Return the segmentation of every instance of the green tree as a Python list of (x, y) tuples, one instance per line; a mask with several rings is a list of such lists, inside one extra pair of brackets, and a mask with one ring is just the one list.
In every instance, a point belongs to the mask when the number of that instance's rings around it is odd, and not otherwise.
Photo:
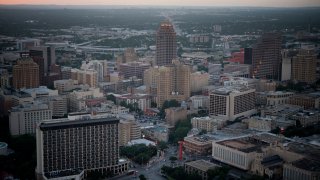
[(109, 94), (108, 96), (107, 94), (107, 100), (113, 101), (116, 105), (116, 98), (113, 94)]
[(177, 160), (177, 157), (173, 156), (172, 155), (169, 159), (172, 163)]
[(224, 167), (219, 167), (212, 169), (210, 169), (207, 171), (208, 177), (209, 180), (216, 179), (222, 180), (226, 179), (226, 177), (230, 169), (229, 167), (223, 166)]
[(160, 141), (157, 146), (159, 150), (163, 151), (164, 150), (168, 148), (167, 143), (163, 141)]
[(151, 107), (154, 108), (158, 107), (157, 106), (157, 103), (153, 101), (151, 103)]
[(140, 176), (139, 174), (139, 179), (142, 180), (147, 180), (147, 179), (142, 173)]

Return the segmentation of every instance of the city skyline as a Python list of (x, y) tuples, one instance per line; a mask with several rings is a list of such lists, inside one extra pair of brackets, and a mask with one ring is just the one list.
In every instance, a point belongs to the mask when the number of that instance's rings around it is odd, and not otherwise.
[[(50, 0), (9, 0), (11, 1), (5, 0), (0, 1), (0, 5), (60, 5), (134, 5), (141, 6), (139, 5), (156, 6), (182, 6), (182, 0), (163, 0), (155, 2), (150, 1), (146, 0), (138, 0), (134, 1), (130, 0), (121, 1), (121, 2), (114, 0), (105, 1), (101, 0), (90, 1), (86, 0), (76, 0), (71, 2), (67, 1), (57, 0), (56, 1)], [(320, 2), (317, 0), (309, 0), (305, 1), (295, 0), (283, 0), (279, 1), (275, 0), (202, 0), (198, 1), (194, 0), (187, 0), (183, 2), (183, 6), (238, 6), (261, 7), (309, 7), (320, 6)]]

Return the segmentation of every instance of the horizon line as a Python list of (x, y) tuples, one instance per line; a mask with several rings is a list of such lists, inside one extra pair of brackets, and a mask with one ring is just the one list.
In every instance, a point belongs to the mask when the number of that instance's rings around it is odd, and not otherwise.
[(138, 5), (120, 5), (94, 4), (76, 4), (72, 5), (68, 4), (67, 5), (61, 4), (0, 4), (0, 8), (2, 6), (13, 6), (11, 7), (18, 6), (24, 6), (28, 7), (33, 6), (50, 6), (61, 7), (65, 6), (74, 7), (84, 6), (100, 8), (107, 7), (168, 7), (200, 7), (205, 8), (203, 7), (210, 8), (271, 8), (278, 9), (282, 8), (286, 9), (303, 8), (320, 8), (320, 4), (319, 6), (273, 6), (258, 6), (238, 5), (229, 6), (223, 5), (177, 5), (179, 4), (171, 5), (150, 5), (146, 4)]

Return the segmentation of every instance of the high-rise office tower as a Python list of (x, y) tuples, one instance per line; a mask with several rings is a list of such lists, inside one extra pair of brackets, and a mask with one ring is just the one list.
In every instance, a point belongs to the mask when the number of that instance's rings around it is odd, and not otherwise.
[(281, 40), (282, 42), (281, 34), (275, 33), (267, 33), (262, 36), (255, 45), (252, 49), (252, 76), (256, 78), (261, 78), (274, 79), (278, 80), (280, 75), (281, 53)]
[(14, 65), (13, 68), (13, 86), (15, 89), (26, 88), (35, 88), (39, 87), (39, 66), (30, 58), (25, 58), (17, 61), (17, 65)]
[(46, 76), (49, 75), (50, 70), (50, 66), (55, 64), (56, 63), (55, 56), (55, 48), (51, 46), (38, 46), (36, 47), (32, 47), (29, 51), (30, 58), (31, 57), (41, 57), (43, 58), (44, 68), (44, 72)]
[(167, 67), (163, 67), (163, 66), (151, 68), (144, 72), (144, 83), (146, 87), (150, 94), (156, 97), (156, 101), (159, 107), (161, 107), (165, 100), (175, 99), (179, 101), (183, 101), (190, 97), (190, 87), (191, 89), (190, 80), (191, 70), (189, 66), (181, 63), (177, 60), (173, 60), (172, 65)]
[(157, 32), (156, 39), (156, 64), (159, 66), (171, 65), (172, 64), (172, 60), (176, 58), (177, 54), (177, 49), (176, 34), (174, 30), (173, 25), (169, 22), (162, 22)]
[(39, 68), (39, 84), (42, 85), (46, 85), (45, 83), (45, 79), (44, 64), (44, 58), (39, 56), (36, 56), (32, 57), (33, 61), (37, 64), (38, 64)]
[(65, 119), (61, 119), (39, 122), (36, 132), (37, 148), (37, 168), (36, 166), (37, 179), (49, 179), (53, 178), (58, 179), (82, 179), (80, 177), (87, 173), (95, 171), (107, 175), (113, 174), (114, 175), (120, 174), (128, 170), (128, 164), (119, 161), (119, 152), (118, 129), (119, 120), (117, 118), (110, 116), (87, 116), (89, 117), (76, 120)]
[(244, 51), (244, 64), (250, 64), (251, 66), (252, 62), (252, 48), (245, 48)]
[(317, 79), (316, 78), (316, 66), (317, 60), (316, 53), (311, 49), (301, 49), (297, 55), (293, 57), (292, 64), (292, 79), (297, 81), (306, 83), (310, 84), (314, 83)]

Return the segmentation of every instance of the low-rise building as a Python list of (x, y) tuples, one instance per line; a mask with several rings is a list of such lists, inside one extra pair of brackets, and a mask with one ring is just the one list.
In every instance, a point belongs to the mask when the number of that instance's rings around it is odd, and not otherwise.
[(142, 129), (142, 134), (148, 139), (150, 139), (154, 141), (159, 141), (168, 142), (169, 136), (169, 131), (168, 127), (164, 126), (155, 126), (153, 127), (149, 127)]
[(140, 127), (135, 121), (131, 120), (120, 120), (119, 127), (119, 146), (124, 146), (128, 144), (128, 142), (129, 142), (136, 139), (140, 139), (141, 137), (141, 131)]
[(9, 122), (10, 134), (14, 136), (17, 135), (30, 134), (34, 134), (36, 131), (36, 126), (40, 121), (52, 119), (52, 110), (49, 109), (48, 105), (42, 103), (36, 102), (34, 103), (29, 103), (20, 105), (12, 108), (9, 112)]
[(307, 111), (303, 111), (301, 112), (300, 112), (291, 116), (290, 119), (292, 119), (298, 121), (299, 121), (300, 125), (305, 126), (303, 127), (310, 126), (314, 125), (320, 122), (320, 114), (317, 112)]
[(268, 92), (266, 97), (267, 99), (267, 105), (272, 105), (274, 106), (282, 104), (288, 104), (289, 100), (289, 98), (293, 96), (294, 94), (293, 92), (289, 92), (275, 91), (276, 92), (273, 91), (269, 92)]
[(209, 136), (203, 135), (199, 136), (189, 136), (184, 138), (184, 140), (183, 147), (184, 147), (186, 152), (193, 154), (200, 155), (207, 155), (211, 154), (212, 150), (212, 140)]
[(86, 108), (85, 100), (88, 99), (96, 98), (100, 98), (104, 96), (103, 93), (101, 93), (99, 88), (91, 88), (84, 90), (80, 90), (74, 91), (67, 96), (68, 100), (68, 106), (69, 112), (77, 112), (81, 110), (85, 110)]
[(208, 161), (202, 160), (195, 160), (197, 161), (186, 162), (184, 165), (184, 169), (186, 173), (190, 175), (193, 174), (197, 174), (201, 176), (202, 178), (202, 180), (206, 180), (208, 179), (208, 175), (207, 173), (209, 169), (216, 169), (214, 168), (219, 167), (221, 166), (212, 163)]
[(212, 132), (216, 130), (221, 128), (224, 125), (225, 121), (224, 119), (221, 119), (213, 117), (195, 117), (191, 119), (191, 123), (193, 128), (197, 128), (199, 130), (204, 130), (208, 132)]
[(75, 89), (75, 85), (78, 84), (77, 81), (77, 80), (68, 79), (64, 79), (62, 80), (58, 80), (54, 81), (54, 88), (58, 90), (59, 94), (61, 94), (72, 90)]
[(248, 124), (248, 128), (254, 130), (268, 132), (276, 128), (276, 123), (273, 119), (269, 118), (258, 117), (256, 116), (257, 117), (252, 117), (248, 119), (244, 120), (244, 122)]
[(166, 122), (166, 123), (172, 126), (174, 126), (178, 121), (187, 119), (187, 110), (185, 108), (179, 107), (173, 107), (171, 108), (165, 109), (166, 117), (165, 116)]
[(191, 107), (195, 109), (202, 108), (208, 108), (209, 106), (209, 96), (197, 95), (191, 97), (190, 98), (192, 105)]
[(290, 97), (289, 102), (287, 103), (294, 105), (302, 106), (305, 109), (312, 109), (317, 108), (317, 110), (320, 106), (320, 96), (317, 94), (297, 94), (297, 95)]
[(267, 147), (269, 144), (256, 138), (247, 136), (247, 137), (238, 138), (234, 139), (213, 142), (212, 147), (212, 155), (214, 159), (238, 168), (244, 170), (250, 170), (251, 166), (251, 164), (254, 160), (256, 151), (261, 151), (262, 146), (263, 147)]

